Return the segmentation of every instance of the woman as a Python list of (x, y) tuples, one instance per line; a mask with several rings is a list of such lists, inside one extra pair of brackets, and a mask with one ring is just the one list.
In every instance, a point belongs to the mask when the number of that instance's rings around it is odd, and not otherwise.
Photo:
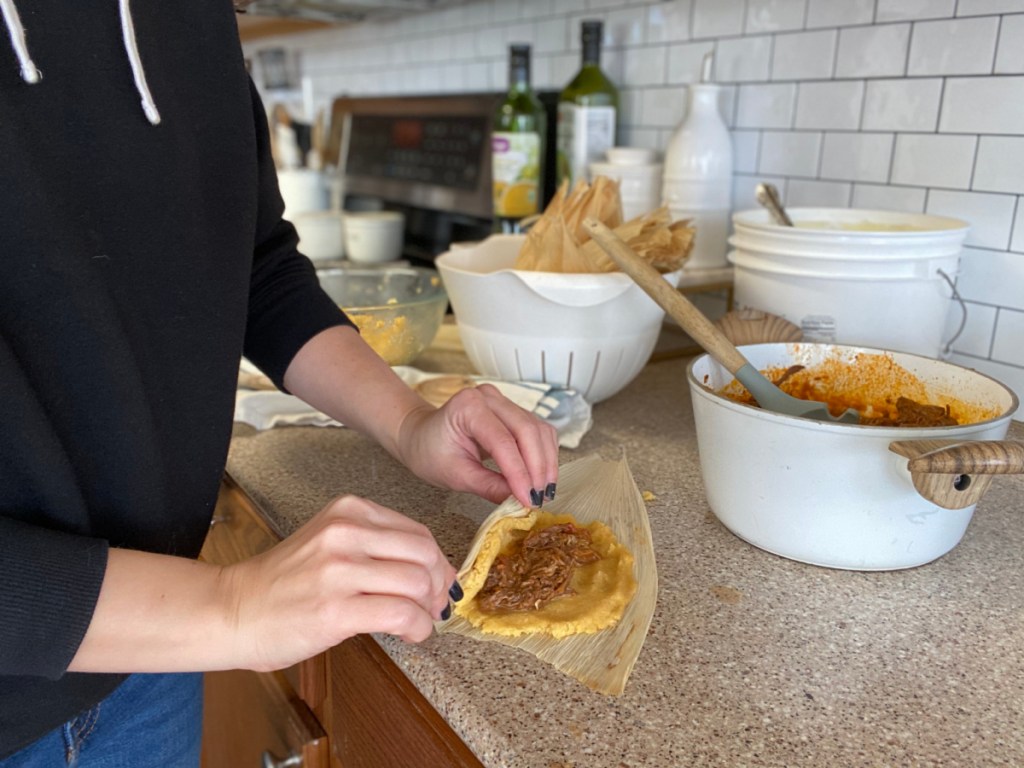
[[(4, 222), (0, 230), (0, 733), (0, 767), (117, 765), (179, 767), (197, 765), (202, 671), (232, 668), (277, 669), (307, 658), (358, 632), (387, 632), (418, 642), (461, 594), (453, 571), (426, 528), (365, 498), (339, 497), (270, 553), (224, 569), (196, 562), (210, 519), (229, 443), (239, 356), (244, 353), (282, 387), (379, 442), (425, 481), (499, 501), (511, 494), (533, 506), (553, 495), (558, 472), (555, 431), (488, 388), (466, 391), (438, 411), (421, 400), (363, 342), (350, 322), (320, 290), (311, 263), (298, 253), (294, 228), (282, 217), (263, 107), (245, 71), (230, 0), (146, 0), (81, 3), (0, 0), (11, 46), (0, 67), (0, 160)], [(500, 473), (481, 464), (490, 455)]]

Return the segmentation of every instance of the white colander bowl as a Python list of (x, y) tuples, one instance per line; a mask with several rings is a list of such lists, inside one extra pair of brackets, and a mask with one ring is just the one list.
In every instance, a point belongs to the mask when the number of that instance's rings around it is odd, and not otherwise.
[[(538, 381), (578, 390), (591, 404), (609, 398), (632, 381), (648, 361), (662, 327), (664, 312), (630, 277), (620, 272), (599, 274), (570, 274), (516, 270), (511, 267), (526, 237), (519, 235), (495, 235), (473, 246), (460, 245), (437, 257), (435, 263), (449, 296), (465, 352), (481, 374), (507, 380)], [(667, 281), (676, 286), (680, 272), (664, 275)]]

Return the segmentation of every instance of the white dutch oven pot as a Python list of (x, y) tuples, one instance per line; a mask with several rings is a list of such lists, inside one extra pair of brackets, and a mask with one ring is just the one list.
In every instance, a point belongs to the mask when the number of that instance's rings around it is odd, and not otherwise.
[[(930, 562), (951, 550), (962, 539), (977, 502), (995, 475), (1024, 472), (1024, 443), (1003, 441), (1019, 402), (1013, 392), (996, 380), (958, 365), (909, 354), (892, 352), (894, 360), (922, 380), (933, 392), (952, 394), (962, 401), (995, 407), (997, 416), (980, 423), (935, 428), (881, 427), (819, 422), (776, 413), (739, 403), (714, 393), (732, 381), (732, 374), (706, 354), (695, 359), (688, 368), (702, 473), (709, 505), (721, 522), (739, 537), (767, 551), (802, 562), (843, 569), (884, 570), (907, 568)], [(740, 348), (758, 370), (796, 365), (811, 366), (827, 357), (886, 352), (881, 350), (820, 344), (760, 344)]]

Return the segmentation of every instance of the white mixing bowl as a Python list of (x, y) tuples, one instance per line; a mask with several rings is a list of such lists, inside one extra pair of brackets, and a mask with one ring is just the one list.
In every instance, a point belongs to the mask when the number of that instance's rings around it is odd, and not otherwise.
[[(434, 261), (447, 290), (465, 351), (479, 373), (506, 380), (540, 381), (577, 390), (592, 404), (611, 397), (631, 382), (648, 361), (661, 330), (664, 312), (631, 278), (621, 272), (598, 274), (569, 274), (515, 270), (513, 264), (526, 236), (497, 234), (476, 245), (455, 247)], [(679, 271), (664, 276), (673, 285), (677, 285)]]

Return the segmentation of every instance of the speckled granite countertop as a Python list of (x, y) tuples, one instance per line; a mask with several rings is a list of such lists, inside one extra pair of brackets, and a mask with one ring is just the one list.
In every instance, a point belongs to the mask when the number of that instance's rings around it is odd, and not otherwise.
[[(563, 450), (562, 463), (593, 453), (616, 459), (624, 447), (638, 487), (656, 495), (648, 506), (659, 569), (659, 603), (648, 638), (622, 698), (601, 697), (520, 650), (452, 635), (436, 636), (417, 646), (378, 636), (378, 641), (488, 768), (528, 768), (678, 766), (808, 766), (1024, 766), (1024, 478), (999, 477), (978, 506), (964, 539), (953, 551), (932, 564), (907, 571), (872, 573), (828, 570), (783, 559), (750, 546), (730, 533), (713, 517), (704, 498), (683, 358), (650, 364), (624, 392), (594, 407), (594, 427), (576, 451)], [(346, 429), (288, 426), (256, 434), (241, 428), (231, 447), (228, 469), (284, 533), (293, 531), (335, 495), (349, 491), (398, 509), (430, 526), (453, 563), (460, 565), (477, 524), (492, 507), (484, 501), (427, 487), (370, 442)], [(467, 370), (465, 361), (443, 352), (430, 354), (416, 364), (427, 370)], [(1024, 440), (1024, 425), (1015, 421), (1009, 437)]]

